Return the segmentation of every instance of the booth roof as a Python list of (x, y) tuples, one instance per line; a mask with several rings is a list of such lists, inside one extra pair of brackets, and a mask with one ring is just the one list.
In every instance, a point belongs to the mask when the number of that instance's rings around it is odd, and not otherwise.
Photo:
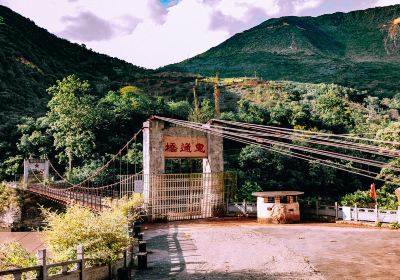
[(253, 192), (252, 194), (253, 196), (262, 197), (267, 197), (284, 196), (288, 196), (293, 195), (291, 196), (299, 195), (303, 195), (304, 193), (305, 192), (295, 191), (267, 191), (265, 192)]

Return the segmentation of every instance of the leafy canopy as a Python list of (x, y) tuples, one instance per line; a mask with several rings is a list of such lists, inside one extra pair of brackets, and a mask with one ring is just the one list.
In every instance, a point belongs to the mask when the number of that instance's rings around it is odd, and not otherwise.
[(58, 156), (62, 162), (68, 158), (69, 167), (69, 171), (71, 171), (74, 157), (78, 157), (87, 156), (91, 153), (95, 146), (95, 135), (93, 132), (94, 127), (98, 124), (99, 118), (99, 113), (95, 105), (95, 98), (90, 95), (90, 84), (86, 81), (82, 81), (74, 75), (71, 75), (58, 82), (47, 90), (52, 97), (48, 104), (49, 110), (48, 114), (50, 130), (54, 138), (54, 146), (59, 152)]

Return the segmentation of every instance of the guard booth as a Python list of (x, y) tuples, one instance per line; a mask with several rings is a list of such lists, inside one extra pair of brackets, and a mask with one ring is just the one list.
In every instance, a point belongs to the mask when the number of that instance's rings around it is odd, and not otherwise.
[(265, 192), (255, 192), (251, 194), (257, 197), (257, 221), (260, 223), (291, 223), (300, 221), (300, 210), (298, 200), (298, 196), (305, 193), (298, 191), (267, 191)]
[[(143, 123), (143, 190), (145, 209), (150, 220), (178, 220), (204, 218), (224, 215), (226, 206), (224, 199), (227, 176), (224, 172), (223, 155), (223, 139), (205, 132), (182, 126), (174, 125), (155, 117)], [(191, 160), (200, 163), (202, 171), (198, 172), (175, 173), (169, 174), (165, 172), (169, 161), (180, 159)]]

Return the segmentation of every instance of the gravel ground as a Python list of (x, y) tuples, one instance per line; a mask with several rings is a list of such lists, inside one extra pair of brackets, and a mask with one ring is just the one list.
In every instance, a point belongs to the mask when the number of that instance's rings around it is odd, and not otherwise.
[(399, 263), (400, 259), (400, 231), (364, 228), (356, 228), (344, 225), (316, 224), (278, 225), (261, 225), (251, 220), (225, 220), (219, 221), (178, 222), (160, 225), (149, 225), (145, 233), (148, 251), (149, 270), (135, 273), (135, 279), (311, 279), (399, 279), (400, 271)]
[[(330, 280), (353, 279), (380, 279), (385, 280), (400, 279), (400, 231), (365, 227), (357, 227), (353, 225), (323, 224), (267, 225), (261, 225), (250, 219), (217, 219), (168, 223), (147, 225), (144, 231), (148, 250), (149, 269), (135, 274), (133, 279), (283, 279), (326, 279)], [(18, 241), (32, 253), (44, 246), (37, 232), (0, 232), (0, 242)]]

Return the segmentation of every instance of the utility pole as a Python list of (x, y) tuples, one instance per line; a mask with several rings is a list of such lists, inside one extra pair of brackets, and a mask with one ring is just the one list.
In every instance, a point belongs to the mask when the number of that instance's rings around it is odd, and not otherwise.
[(193, 91), (194, 105), (194, 109), (196, 116), (198, 115), (199, 107), (197, 95), (196, 91), (196, 87), (198, 83), (198, 81), (196, 78), (195, 82), (195, 86), (193, 87)]
[(215, 117), (219, 118), (220, 116), (220, 91), (218, 87), (219, 81), (219, 74), (217, 70), (216, 75), (214, 82), (214, 89), (215, 107)]

